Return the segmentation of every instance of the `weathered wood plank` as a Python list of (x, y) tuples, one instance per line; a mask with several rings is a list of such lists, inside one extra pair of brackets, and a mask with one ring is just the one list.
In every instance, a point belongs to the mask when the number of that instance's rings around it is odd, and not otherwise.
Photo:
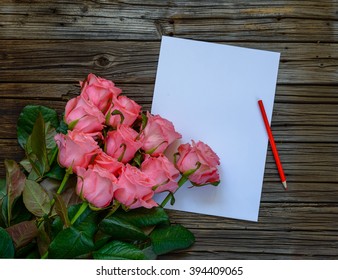
[[(275, 139), (277, 144), (287, 142), (296, 142), (319, 143), (338, 143), (338, 130), (337, 126), (328, 126), (324, 124), (320, 125), (288, 125), (288, 121), (289, 120), (285, 119), (284, 124), (278, 125), (275, 124), (274, 119), (272, 123), (272, 128)], [(277, 107), (277, 105), (274, 106)]]
[[(335, 218), (338, 212), (338, 208), (336, 204), (328, 204), (310, 203), (306, 204), (268, 203), (262, 202), (261, 207), (260, 214), (258, 223), (242, 221), (175, 211), (169, 211), (170, 217), (174, 222), (181, 223), (193, 231), (196, 236), (196, 243), (186, 254), (178, 253), (169, 255), (162, 257), (167, 259), (174, 258), (190, 259), (194, 256), (198, 255), (202, 258), (221, 259), (237, 258), (246, 259), (267, 259), (276, 258), (281, 259), (314, 258), (333, 258), (337, 255), (338, 249), (338, 236), (337, 238), (338, 225)], [(203, 219), (203, 223), (199, 222)]]
[[(196, 239), (200, 239), (200, 243), (199, 250), (205, 251), (209, 250), (222, 251), (218, 248), (226, 248), (226, 250), (242, 252), (243, 253), (247, 252), (266, 253), (295, 254), (300, 253), (310, 255), (337, 255), (338, 251), (337, 242), (337, 232), (324, 231), (313, 233), (298, 231), (285, 232), (263, 231), (259, 232), (260, 237), (258, 238), (256, 231), (245, 230), (237, 231), (224, 231), (223, 235), (217, 230), (200, 230), (195, 231)], [(239, 233), (241, 233), (241, 237), (238, 238)], [(251, 242), (254, 237), (255, 242)], [(217, 243), (215, 242), (215, 238), (217, 238)]]
[(194, 3), (179, 1), (158, 3), (158, 1), (144, 4), (139, 2), (99, 2), (85, 1), (80, 5), (62, 1), (47, 6), (40, 2), (21, 3), (11, 1), (2, 3), (0, 16), (1, 26), (0, 39), (12, 39), (16, 38), (25, 39), (63, 39), (67, 38), (78, 39), (145, 40), (158, 40), (162, 34), (202, 39), (217, 40), (256, 41), (258, 37), (271, 41), (324, 41), (328, 42), (337, 41), (338, 35), (334, 11), (338, 4), (333, 1), (325, 1), (319, 5), (316, 1), (303, 2), (299, 1), (279, 1), (275, 3), (264, 1), (253, 3), (240, 2), (235, 4), (221, 1), (206, 4), (200, 1)]
[(336, 42), (338, 35), (335, 21), (329, 22), (326, 20), (319, 20), (286, 18), (282, 20), (278, 18), (271, 19), (269, 18), (264, 18), (259, 20), (255, 19), (232, 20), (224, 19), (203, 19), (199, 20), (193, 19), (183, 19), (175, 20), (173, 24), (165, 22), (161, 25), (161, 33), (164, 35), (170, 35), (188, 38), (193, 38), (203, 40), (217, 40), (252, 41), (256, 41), (258, 36), (263, 41), (290, 41), (315, 42), (319, 41), (328, 42)]
[[(336, 203), (271, 203), (261, 202), (258, 222), (241, 221), (237, 220), (185, 212), (170, 210), (169, 215), (172, 221), (177, 223), (181, 223), (191, 229), (196, 231), (203, 230), (207, 231), (218, 230), (226, 232), (228, 230), (247, 230), (252, 232), (257, 231), (257, 234), (252, 235), (253, 238), (257, 238), (260, 231), (280, 232), (284, 233), (291, 232), (304, 231), (308, 230), (310, 232), (332, 231), (333, 236), (338, 242), (338, 222), (336, 218), (338, 211), (338, 207)], [(203, 217), (203, 224), (198, 220)]]
[(288, 190), (286, 191), (284, 190), (279, 181), (272, 182), (264, 181), (261, 200), (263, 202), (276, 202), (315, 203), (336, 203), (338, 200), (338, 190), (336, 182), (332, 183), (328, 183), (326, 182), (322, 183), (304, 182), (295, 182), (289, 183)]
[[(83, 79), (90, 72), (111, 79), (118, 83), (154, 83), (155, 79), (160, 46), (160, 42), (104, 41), (70, 41), (0, 40), (1, 49), (0, 54), (0, 82), (72, 82)], [(229, 42), (234, 45), (280, 52), (281, 56), (281, 62), (279, 68), (278, 83), (285, 84), (337, 84), (338, 76), (338, 58), (337, 54), (338, 44), (308, 43), (242, 43), (238, 44)]]
[[(74, 82), (70, 84), (56, 83), (0, 83), (0, 99), (16, 99), (31, 100), (32, 103), (36, 102), (35, 100), (47, 100), (63, 101), (65, 102), (74, 97), (78, 96), (80, 93), (79, 81), (74, 80)], [(154, 85), (152, 84), (114, 84), (118, 87), (122, 89), (122, 94), (127, 96), (133, 99), (137, 102), (144, 105), (150, 104), (152, 100)], [(82, 79), (83, 81), (86, 77), (85, 75)], [(338, 101), (338, 95), (337, 97), (337, 103)]]
[(279, 103), (277, 107), (275, 105), (272, 120), (272, 125), (308, 125), (312, 126), (315, 125), (321, 125), (332, 126), (336, 125), (338, 120), (337, 116), (338, 104), (303, 104)]
[(338, 100), (337, 99), (338, 96), (337, 85), (331, 85), (327, 86), (319, 85), (320, 86), (314, 85), (294, 85), (277, 85), (275, 100), (276, 103), (294, 103), (305, 104), (303, 103), (312, 104), (336, 104)]
[[(159, 256), (159, 259), (164, 260), (219, 260), (276, 260), (274, 259), (283, 260), (336, 260), (337, 257), (334, 255), (330, 256), (324, 255), (314, 255), (310, 254), (306, 255), (299, 252), (298, 254), (294, 253), (290, 255), (286, 254), (271, 253), (263, 252), (259, 253), (249, 252), (234, 252), (229, 250), (220, 252), (215, 250), (208, 250), (204, 251), (195, 249), (197, 251), (187, 251), (177, 252), (166, 255)], [(217, 243), (217, 240), (214, 241)]]
[[(294, 182), (325, 182), (338, 183), (338, 144), (312, 143), (278, 143), (278, 148), (285, 174), (290, 185)], [(265, 173), (265, 180), (279, 181), (279, 178), (274, 159), (269, 148), (266, 164)]]
[[(327, 231), (314, 233), (302, 232), (279, 232), (263, 231), (255, 232), (239, 230), (237, 231), (221, 231), (215, 230), (205, 231), (199, 230), (194, 232), (197, 240), (194, 246), (189, 249), (189, 253), (182, 255), (182, 259), (191, 259), (190, 253), (200, 254), (200, 258), (206, 259), (206, 252), (207, 256), (214, 255), (211, 259), (230, 259), (234, 254), (238, 254), (237, 258), (244, 259), (252, 259), (255, 254), (255, 259), (272, 259), (276, 258), (280, 259), (317, 258), (334, 258), (337, 254), (337, 241), (336, 234)], [(170, 258), (177, 259), (177, 255), (173, 254), (163, 257), (167, 259)]]
[(71, 1), (57, 1), (48, 4), (48, 8), (42, 1), (20, 1), (20, 3), (14, 0), (3, 0), (1, 3), (1, 9), (0, 14), (19, 15), (24, 15), (31, 14), (35, 16), (47, 15), (51, 16), (62, 15), (70, 16), (97, 17), (111, 18), (112, 17), (128, 17), (141, 18), (160, 19), (172, 17), (199, 18), (229, 18), (268, 17), (284, 16), (290, 18), (301, 18), (320, 19), (324, 18), (331, 19), (336, 19), (335, 9), (337, 6), (337, 2), (330, 0), (323, 0), (319, 2), (317, 0), (301, 1), (268, 1), (264, 0), (250, 1), (249, 6), (247, 1), (241, 0), (235, 2), (220, 0), (207, 1), (199, 0), (192, 1), (178, 0), (168, 1), (148, 0), (142, 3), (138, 0), (118, 1), (107, 1), (101, 0), (91, 1), (87, 0), (81, 1), (80, 5)]

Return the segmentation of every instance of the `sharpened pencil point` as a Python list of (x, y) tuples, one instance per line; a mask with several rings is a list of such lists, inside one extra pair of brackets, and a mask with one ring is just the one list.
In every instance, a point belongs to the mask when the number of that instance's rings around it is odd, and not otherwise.
[(283, 181), (282, 183), (285, 189), (286, 191), (287, 189), (287, 185), (286, 181)]

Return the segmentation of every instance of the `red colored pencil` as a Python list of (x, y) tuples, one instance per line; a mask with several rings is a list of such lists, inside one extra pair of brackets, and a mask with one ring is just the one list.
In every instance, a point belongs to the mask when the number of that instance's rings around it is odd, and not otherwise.
[(285, 176), (280, 159), (278, 153), (276, 145), (274, 139), (268, 120), (264, 106), (262, 100), (259, 100), (258, 102), (260, 109), (264, 122), (268, 135), (269, 140), (270, 144), (273, 154), (277, 167), (281, 181), (285, 189), (287, 189), (286, 177)]

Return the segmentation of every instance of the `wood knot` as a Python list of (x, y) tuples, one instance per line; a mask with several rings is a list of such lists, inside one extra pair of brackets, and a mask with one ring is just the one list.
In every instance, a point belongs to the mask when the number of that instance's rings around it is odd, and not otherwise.
[(107, 56), (103, 55), (99, 55), (96, 59), (95, 57), (95, 64), (100, 67), (107, 67), (110, 63), (111, 62), (109, 58)]
[(0, 58), (4, 60), (8, 59), (8, 54), (5, 52), (0, 52)]

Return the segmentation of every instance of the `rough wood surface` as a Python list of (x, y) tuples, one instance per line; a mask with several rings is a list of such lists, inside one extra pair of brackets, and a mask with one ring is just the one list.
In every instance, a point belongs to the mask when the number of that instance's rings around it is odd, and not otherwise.
[(338, 259), (338, 12), (337, 0), (287, 1), (246, 1), (242, 0), (186, 1), (181, 0), (165, 1), (151, 0), (147, 1), (131, 0), (118, 1), (98, 0), (73, 1), (61, 0), (51, 2), (37, 0), (18, 1), (2, 0), (0, 6), (0, 175), (4, 176), (3, 160), (10, 157), (20, 161), (23, 154), (16, 141), (16, 122), (21, 109), (28, 104), (40, 104), (53, 107), (61, 114), (67, 101), (78, 93), (77, 83), (90, 72), (113, 80), (123, 89), (124, 93), (143, 105), (145, 109), (150, 109), (158, 59), (161, 35), (173, 36), (280, 52), (281, 57), (272, 126), (290, 188), (286, 193), (281, 187), (275, 164), (269, 148), (267, 158), (259, 219), (257, 223), (180, 212), (170, 211), (171, 220), (184, 224), (196, 234), (196, 242), (191, 249), (161, 257), (169, 259)]
[[(38, 45), (35, 40), (0, 40), (0, 58), (1, 80), (8, 82), (37, 82), (46, 81), (54, 83), (65, 82), (74, 82), (74, 80), (82, 80), (89, 70), (99, 75), (112, 77), (116, 83), (154, 83), (159, 52), (160, 42), (109, 41), (71, 40), (41, 40)], [(252, 43), (242, 42), (237, 43), (229, 41), (225, 43), (247, 47), (281, 52), (281, 59), (278, 78), (278, 84), (330, 84), (337, 83), (338, 74), (336, 70), (338, 56), (337, 51), (338, 43), (323, 43), (319, 42), (307, 43), (268, 43), (256, 42)]]

